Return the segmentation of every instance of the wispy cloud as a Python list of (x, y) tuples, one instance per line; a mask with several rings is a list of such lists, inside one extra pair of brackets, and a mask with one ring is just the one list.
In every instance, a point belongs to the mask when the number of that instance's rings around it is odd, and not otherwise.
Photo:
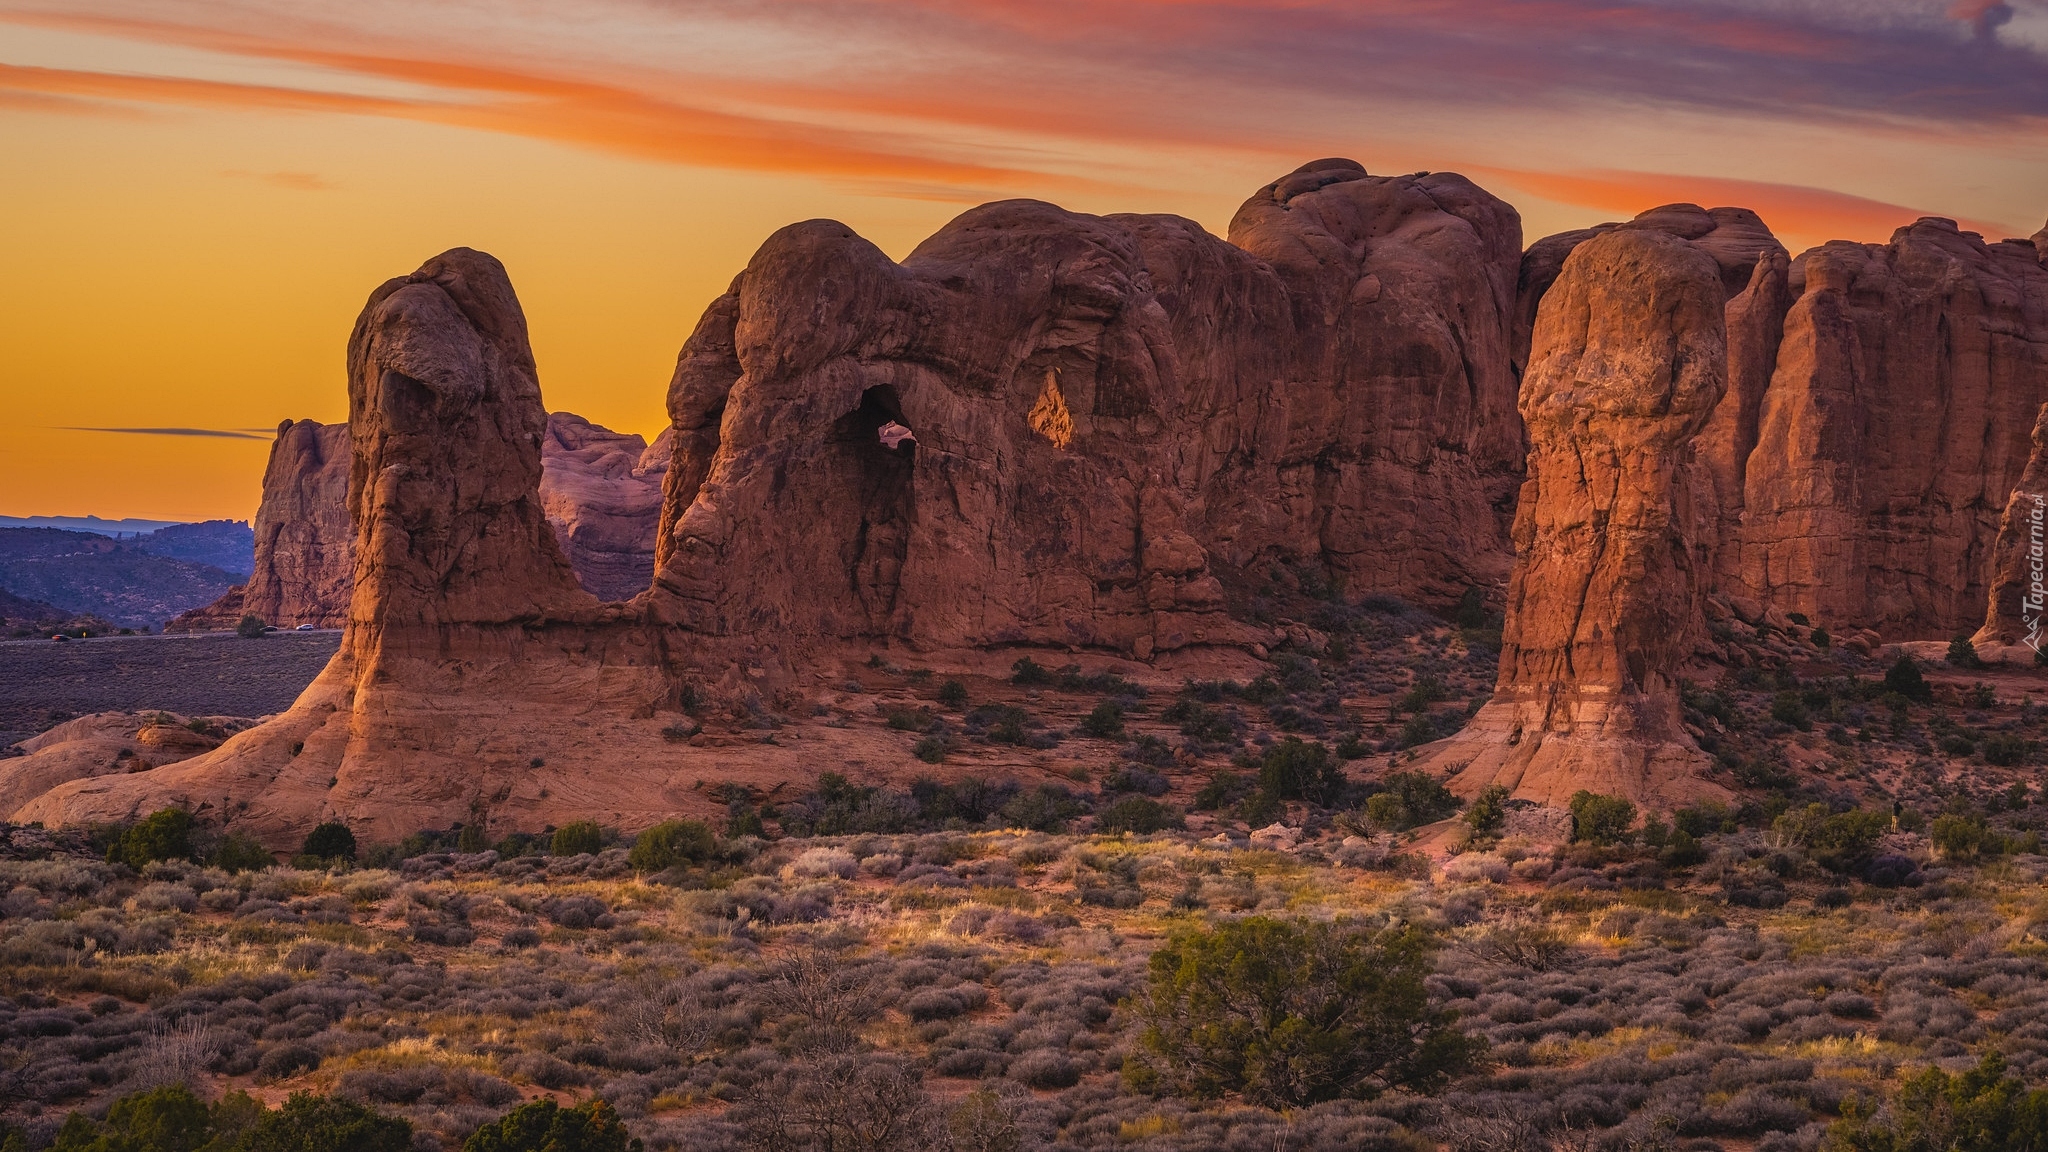
[(274, 436), (234, 430), (172, 427), (99, 427), (63, 426), (56, 430), (139, 435), (189, 437), (208, 437), (268, 441)]
[[(173, 105), (400, 118), (524, 136), (657, 162), (826, 177), (889, 195), (969, 201), (995, 196), (1131, 189), (1154, 175), (1106, 144), (1292, 159), (1406, 134), (1428, 143), (1448, 165), (1482, 159), (1456, 133), (1540, 108), (1591, 119), (1681, 111), (1979, 142), (1992, 149), (2048, 138), (2048, 0), (1858, 0), (1268, 0), (573, 0), (536, 0), (515, 10), (404, 6), (378, 0), (337, 8), (295, 0), (82, 0), (61, 10), (7, 10), (0, 0), (0, 19), (267, 64), (262, 77), (0, 64), (0, 103), (44, 102), (49, 109)], [(1792, 230), (1870, 232), (1882, 200), (1760, 183)], [(1596, 170), (1548, 177), (1524, 172), (1527, 192), (1600, 207), (1641, 185), (1635, 174)], [(267, 173), (256, 177), (312, 191), (312, 173)]]

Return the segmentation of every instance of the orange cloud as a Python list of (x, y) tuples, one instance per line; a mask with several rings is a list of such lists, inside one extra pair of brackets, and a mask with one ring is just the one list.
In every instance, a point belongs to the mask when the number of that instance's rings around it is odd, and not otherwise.
[[(1747, 207), (1756, 211), (1794, 249), (1836, 238), (1872, 242), (1887, 240), (1895, 229), (1935, 213), (1820, 188), (1726, 178), (1604, 170), (1569, 173), (1550, 173), (1478, 167), (1472, 171), (1487, 173), (1543, 199), (1595, 208), (1626, 218), (1658, 205), (1684, 202)], [(2019, 229), (1993, 222), (1959, 218), (1959, 227), (1993, 238), (2025, 234)]]
[(815, 175), (953, 189), (961, 201), (986, 198), (995, 190), (1108, 187), (1102, 182), (1045, 172), (922, 155), (905, 140), (687, 106), (611, 86), (475, 65), (273, 46), (259, 52), (243, 39), (249, 53), (408, 81), (448, 94), (446, 99), (415, 99), (211, 80), (0, 65), (0, 99), (94, 100), (397, 117), (549, 140), (660, 162)]

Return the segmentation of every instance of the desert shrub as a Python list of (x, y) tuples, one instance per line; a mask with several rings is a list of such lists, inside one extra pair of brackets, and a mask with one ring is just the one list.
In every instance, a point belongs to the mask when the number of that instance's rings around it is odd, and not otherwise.
[(1339, 799), (1347, 781), (1339, 762), (1322, 742), (1306, 742), (1297, 737), (1290, 736), (1267, 748), (1260, 760), (1259, 783), (1261, 791), (1275, 800), (1302, 800), (1321, 805), (1333, 804)]
[(1202, 930), (1177, 932), (1150, 960), (1147, 988), (1134, 1007), (1144, 1027), (1140, 1043), (1147, 1059), (1127, 1072), (1140, 1087), (1149, 1079), (1178, 1094), (1204, 1098), (1236, 1093), (1261, 1106), (1290, 1107), (1347, 1097), (1368, 1098), (1395, 1086), (1428, 1092), (1472, 1065), (1482, 1045), (1454, 1027), (1452, 1014), (1431, 1004), (1423, 982), (1430, 972), (1431, 942), (1414, 925), (1373, 929), (1352, 923), (1304, 923), (1255, 916)]
[(1883, 679), (1883, 689), (1911, 701), (1926, 702), (1932, 700), (1932, 689), (1925, 679), (1916, 663), (1910, 655), (1902, 654), (1899, 658), (1887, 671)]
[(1084, 734), (1093, 737), (1106, 739), (1120, 737), (1124, 730), (1124, 709), (1114, 701), (1102, 701), (1078, 725)]
[(2028, 1090), (2020, 1080), (2007, 1076), (2002, 1057), (1991, 1052), (1975, 1068), (1953, 1075), (1933, 1066), (1905, 1079), (1891, 1099), (1878, 1109), (1853, 1099), (1844, 1108), (1844, 1116), (1827, 1131), (1826, 1152), (2026, 1152), (2048, 1148), (2048, 1090)]
[(1967, 859), (1982, 855), (1997, 855), (2005, 850), (2005, 839), (1990, 828), (1980, 815), (1949, 813), (1936, 818), (1929, 829), (1930, 840), (1943, 857), (1953, 859)]
[(1811, 715), (1807, 705), (1799, 693), (1792, 691), (1781, 691), (1774, 696), (1770, 709), (1770, 714), (1774, 720), (1804, 730), (1811, 727)]
[(964, 684), (959, 679), (948, 679), (941, 684), (937, 692), (937, 699), (940, 704), (951, 709), (959, 709), (967, 703), (968, 694)]
[(593, 897), (572, 895), (555, 898), (542, 902), (539, 906), (539, 911), (552, 922), (562, 927), (574, 929), (586, 929), (594, 926), (599, 918), (608, 914), (609, 910), (602, 902)]
[(1635, 805), (1624, 798), (1599, 794), (1581, 790), (1570, 797), (1569, 806), (1573, 820), (1573, 840), (1608, 846), (1628, 840), (1636, 815)]
[(101, 1124), (74, 1113), (58, 1133), (51, 1152), (253, 1152), (408, 1152), (411, 1146), (412, 1125), (352, 1103), (302, 1092), (293, 1094), (282, 1107), (273, 1111), (243, 1092), (229, 1092), (209, 1108), (181, 1084), (138, 1092), (115, 1101)]
[(1951, 666), (1964, 669), (1975, 669), (1983, 666), (1968, 635), (1958, 634), (1951, 639), (1946, 654), (1946, 662)]
[(1986, 762), (1996, 766), (2007, 767), (2016, 766), (2025, 762), (2033, 756), (2034, 747), (2031, 741), (2014, 734), (2001, 733), (1988, 736), (1980, 748)]
[(1003, 806), (1001, 816), (1007, 826), (1049, 833), (1062, 832), (1071, 820), (1085, 813), (1086, 805), (1064, 786), (1047, 782), (1017, 795)]
[(628, 857), (630, 866), (638, 872), (659, 872), (683, 865), (700, 864), (710, 859), (717, 847), (711, 829), (701, 821), (679, 819), (661, 822), (642, 831), (636, 838)]
[(114, 1102), (103, 1123), (96, 1123), (74, 1112), (59, 1131), (50, 1152), (195, 1152), (212, 1138), (212, 1111), (183, 1084), (157, 1088), (125, 1096)]
[(1388, 774), (1379, 782), (1377, 791), (1367, 799), (1363, 814), (1367, 823), (1376, 830), (1391, 832), (1404, 831), (1443, 819), (1458, 809), (1457, 799), (1441, 781), (1419, 771), (1401, 771)]
[(595, 854), (603, 850), (604, 835), (599, 825), (591, 821), (575, 821), (556, 829), (550, 841), (550, 854), (563, 857), (585, 854)]
[(924, 763), (933, 764), (943, 763), (948, 749), (948, 742), (944, 737), (927, 735), (915, 742), (912, 751), (915, 758)]
[(1103, 809), (1097, 816), (1097, 829), (1106, 832), (1130, 832), (1138, 834), (1148, 834), (1182, 826), (1182, 820), (1170, 807), (1143, 796), (1131, 795), (1121, 799)]
[(1012, 683), (1021, 686), (1035, 686), (1050, 685), (1054, 679), (1051, 671), (1026, 655), (1012, 664)]
[(316, 826), (306, 835), (299, 854), (327, 860), (335, 859), (354, 860), (357, 852), (356, 838), (346, 824), (338, 821), (327, 821)]
[(778, 816), (785, 832), (799, 836), (840, 835), (859, 833), (899, 833), (913, 830), (919, 822), (918, 804), (911, 796), (885, 788), (854, 784), (838, 772), (822, 772), (815, 790), (800, 800), (780, 807)]
[(115, 836), (107, 849), (106, 859), (111, 863), (124, 863), (139, 871), (153, 860), (189, 860), (194, 858), (191, 838), (193, 819), (189, 812), (180, 808), (163, 808)]
[(1817, 803), (1783, 813), (1773, 822), (1773, 828), (1803, 848), (1813, 860), (1832, 871), (1846, 873), (1863, 869), (1873, 857), (1879, 838), (1890, 829), (1890, 816), (1879, 811), (1858, 809), (1832, 814), (1823, 805)]
[(246, 1126), (227, 1152), (409, 1152), (412, 1146), (412, 1126), (404, 1119), (386, 1116), (353, 1102), (297, 1091), (276, 1111), (265, 1111)]
[(1474, 799), (1468, 807), (1464, 815), (1465, 822), (1474, 834), (1482, 836), (1496, 835), (1504, 826), (1507, 814), (1505, 803), (1511, 794), (1509, 789), (1499, 784), (1488, 784)]
[(239, 833), (231, 832), (224, 835), (209, 856), (208, 863), (215, 867), (231, 873), (258, 871), (274, 866), (276, 861), (272, 854), (252, 837)]
[(245, 614), (238, 622), (235, 629), (237, 636), (246, 639), (259, 639), (265, 636), (268, 625), (262, 618), (253, 614)]
[(808, 1152), (830, 1148), (831, 1152), (938, 1152), (951, 1144), (944, 1117), (923, 1088), (917, 1070), (892, 1056), (837, 1056), (812, 1064), (781, 1070), (756, 1082), (730, 1113), (749, 1152)]
[(1163, 796), (1171, 790), (1171, 783), (1166, 777), (1138, 766), (1123, 766), (1108, 775), (1101, 782), (1101, 790), (1106, 794), (1113, 793), (1134, 792), (1153, 797)]
[(552, 1100), (544, 1098), (522, 1105), (496, 1121), (482, 1125), (462, 1144), (462, 1152), (627, 1152), (641, 1148), (641, 1141), (630, 1136), (610, 1105), (600, 1098), (565, 1109)]
[(1876, 886), (1889, 888), (1905, 886), (1917, 886), (1921, 881), (1922, 875), (1915, 861), (1908, 857), (1896, 854), (1885, 854), (1878, 856), (1867, 865), (1865, 871), (1866, 880)]

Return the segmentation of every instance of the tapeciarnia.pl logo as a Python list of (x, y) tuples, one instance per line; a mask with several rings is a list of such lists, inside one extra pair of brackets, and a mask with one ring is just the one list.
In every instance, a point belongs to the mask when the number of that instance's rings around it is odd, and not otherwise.
[(2041, 653), (2043, 613), (2044, 606), (2048, 604), (2048, 576), (2048, 553), (2044, 553), (2044, 513), (2048, 513), (2048, 496), (2032, 493), (2029, 520), (2030, 543), (2028, 552), (2029, 584), (2021, 605), (2022, 620), (2029, 630), (2024, 642), (2037, 653)]

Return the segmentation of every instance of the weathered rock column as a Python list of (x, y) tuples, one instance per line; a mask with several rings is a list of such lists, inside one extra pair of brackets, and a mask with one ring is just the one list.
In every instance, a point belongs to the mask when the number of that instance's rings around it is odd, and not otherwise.
[(1465, 732), (1433, 748), (1428, 766), (1458, 770), (1452, 787), (1467, 794), (1500, 782), (1522, 798), (1559, 805), (1581, 788), (1663, 807), (1714, 787), (1700, 778), (1707, 759), (1682, 731), (1674, 675), (1704, 627), (1701, 606), (1711, 575), (1711, 527), (1693, 504), (1707, 482), (1693, 447), (1727, 387), (1726, 337), (1720, 272), (1712, 256), (1688, 241), (1652, 230), (1618, 230), (1580, 244), (1541, 303), (1519, 405), (1530, 439), (1529, 468), (1515, 524), (1517, 559), (1509, 590), (1500, 673), (1495, 696)]

